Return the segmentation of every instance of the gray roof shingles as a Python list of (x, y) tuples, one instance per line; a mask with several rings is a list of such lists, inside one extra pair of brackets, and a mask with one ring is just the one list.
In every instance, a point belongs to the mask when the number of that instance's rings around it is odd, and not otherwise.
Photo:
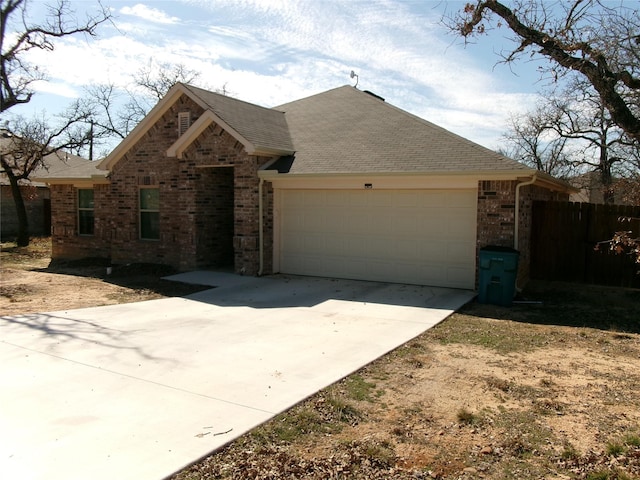
[(521, 170), (525, 173), (532, 171), (529, 167), (490, 150), (387, 103), (373, 95), (350, 86), (343, 86), (320, 94), (279, 106), (274, 109), (284, 111), (296, 152), (294, 160), (289, 172), (296, 174), (347, 173), (417, 173), (481, 171), (508, 171)]
[(189, 85), (183, 85), (204, 103), (215, 114), (259, 150), (272, 150), (286, 152), (293, 152), (293, 146), (284, 113), (280, 111), (263, 107)]

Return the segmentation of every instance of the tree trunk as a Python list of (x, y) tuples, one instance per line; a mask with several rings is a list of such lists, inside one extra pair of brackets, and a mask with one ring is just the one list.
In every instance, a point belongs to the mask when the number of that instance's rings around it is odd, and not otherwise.
[(599, 140), (599, 150), (600, 178), (602, 186), (603, 198), (603, 202), (606, 204), (615, 204), (615, 197), (613, 189), (613, 181), (611, 168), (613, 163), (609, 157), (607, 134), (605, 129), (601, 134)]
[(16, 242), (18, 246), (28, 246), (30, 241), (28, 218), (25, 204), (19, 184), (19, 180), (12, 170), (0, 155), (0, 163), (4, 172), (9, 180), (15, 205), (18, 222), (18, 232)]
[(613, 189), (613, 181), (610, 164), (605, 160), (605, 162), (601, 164), (601, 172), (600, 178), (602, 186), (603, 200), (605, 204), (615, 204), (615, 195)]

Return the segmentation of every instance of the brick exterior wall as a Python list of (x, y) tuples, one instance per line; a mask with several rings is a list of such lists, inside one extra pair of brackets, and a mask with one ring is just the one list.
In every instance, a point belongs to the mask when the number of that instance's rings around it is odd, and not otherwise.
[[(52, 259), (109, 258), (109, 248), (108, 241), (100, 235), (88, 236), (78, 236), (78, 196), (77, 189), (71, 185), (51, 185), (51, 192), (52, 202), (51, 206), (52, 216)], [(107, 189), (105, 185), (94, 186), (94, 199), (95, 207), (94, 211), (96, 232), (102, 232), (105, 219), (101, 214), (109, 208), (104, 204), (106, 197)]]
[[(77, 221), (77, 188), (66, 185), (52, 188), (53, 234), (53, 258), (106, 257), (114, 264), (135, 263), (156, 263), (170, 265), (181, 270), (209, 267), (234, 266), (236, 272), (254, 276), (259, 270), (258, 168), (271, 159), (247, 155), (243, 146), (219, 126), (212, 125), (178, 158), (166, 157), (166, 151), (178, 138), (177, 113), (190, 111), (192, 123), (203, 113), (202, 109), (184, 95), (116, 164), (109, 176), (110, 185), (95, 185), (95, 230), (93, 236), (79, 236)], [(139, 187), (155, 187), (159, 189), (160, 240), (140, 240), (139, 213)], [(264, 188), (266, 235), (272, 236), (272, 189)], [(264, 258), (269, 260), (269, 267), (263, 273), (270, 273), (272, 252), (265, 249)]]
[[(94, 189), (95, 211), (95, 227), (93, 236), (78, 236), (77, 188), (69, 185), (54, 185), (51, 189), (53, 226), (53, 259), (92, 257), (105, 257), (115, 264), (136, 263), (155, 263), (171, 265), (181, 270), (200, 268), (233, 266), (237, 274), (256, 275), (260, 270), (259, 168), (271, 158), (248, 155), (243, 145), (218, 125), (212, 124), (184, 151), (181, 158), (166, 157), (166, 151), (178, 138), (178, 113), (189, 111), (192, 123), (203, 113), (202, 108), (183, 95), (114, 166), (107, 185), (96, 185)], [(516, 181), (479, 181), (478, 186), (477, 227), (477, 250), (487, 245), (514, 246)], [(530, 266), (531, 209), (533, 200), (566, 200), (568, 196), (537, 187), (521, 187), (519, 227), (520, 277), (524, 280), (528, 277)], [(140, 240), (139, 211), (139, 191), (140, 187), (154, 187), (159, 189), (159, 240)], [(272, 273), (274, 224), (273, 215), (274, 190), (268, 181), (262, 184), (263, 219), (263, 274)]]
[(515, 189), (517, 182), (513, 181), (480, 181), (478, 187), (477, 237), (477, 249), (490, 245), (494, 245), (512, 247), (514, 242)]
[[(491, 246), (514, 247), (516, 187), (520, 181), (480, 181), (478, 185), (477, 242), (477, 254), (482, 247)], [(531, 218), (533, 201), (542, 200), (549, 200), (568, 201), (569, 194), (556, 192), (537, 186), (521, 186), (520, 195), (518, 234), (519, 267), (518, 272), (518, 285), (523, 286), (529, 278), (531, 253)]]

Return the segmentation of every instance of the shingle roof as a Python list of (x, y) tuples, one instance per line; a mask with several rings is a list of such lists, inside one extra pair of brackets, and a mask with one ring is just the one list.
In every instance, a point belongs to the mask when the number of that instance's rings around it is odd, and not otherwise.
[[(21, 181), (21, 183), (36, 186), (44, 185), (47, 180), (59, 178), (78, 179), (85, 179), (94, 176), (105, 176), (108, 172), (97, 168), (98, 162), (93, 162), (78, 156), (64, 152), (56, 152), (45, 156), (42, 165), (36, 168), (30, 175), (31, 181)], [(0, 152), (12, 148), (12, 141), (10, 136), (2, 135), (0, 138)], [(5, 185), (10, 183), (4, 174), (0, 174), (0, 184)]]
[(295, 156), (289, 172), (297, 174), (340, 173), (398, 173), (486, 171), (506, 171), (521, 170), (525, 173), (532, 171), (529, 167), (490, 150), (385, 102), (378, 97), (350, 86), (345, 86), (276, 107), (275, 110), (284, 111), (295, 150)]
[(220, 94), (205, 90), (189, 85), (184, 85), (191, 93), (197, 97), (216, 115), (259, 150), (272, 150), (293, 152), (293, 146), (285, 118), (283, 112), (263, 107)]
[(99, 161), (91, 161), (75, 155), (67, 154), (62, 152), (46, 156), (46, 162), (47, 168), (40, 168), (35, 171), (32, 176), (42, 180), (58, 178), (76, 179), (83, 179), (88, 177), (101, 176), (105, 177), (108, 173), (106, 170), (98, 169)]

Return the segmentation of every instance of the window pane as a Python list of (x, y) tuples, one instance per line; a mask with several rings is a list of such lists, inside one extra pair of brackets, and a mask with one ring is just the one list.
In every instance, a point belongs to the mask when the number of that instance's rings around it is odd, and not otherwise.
[(79, 208), (89, 208), (94, 209), (94, 189), (78, 189), (78, 202)]
[(140, 210), (159, 210), (159, 189), (155, 188), (145, 188), (140, 190)]
[(79, 235), (94, 235), (94, 210), (79, 210)]
[(156, 240), (160, 238), (159, 231), (159, 212), (141, 212), (140, 216), (141, 226), (141, 239), (154, 239)]

